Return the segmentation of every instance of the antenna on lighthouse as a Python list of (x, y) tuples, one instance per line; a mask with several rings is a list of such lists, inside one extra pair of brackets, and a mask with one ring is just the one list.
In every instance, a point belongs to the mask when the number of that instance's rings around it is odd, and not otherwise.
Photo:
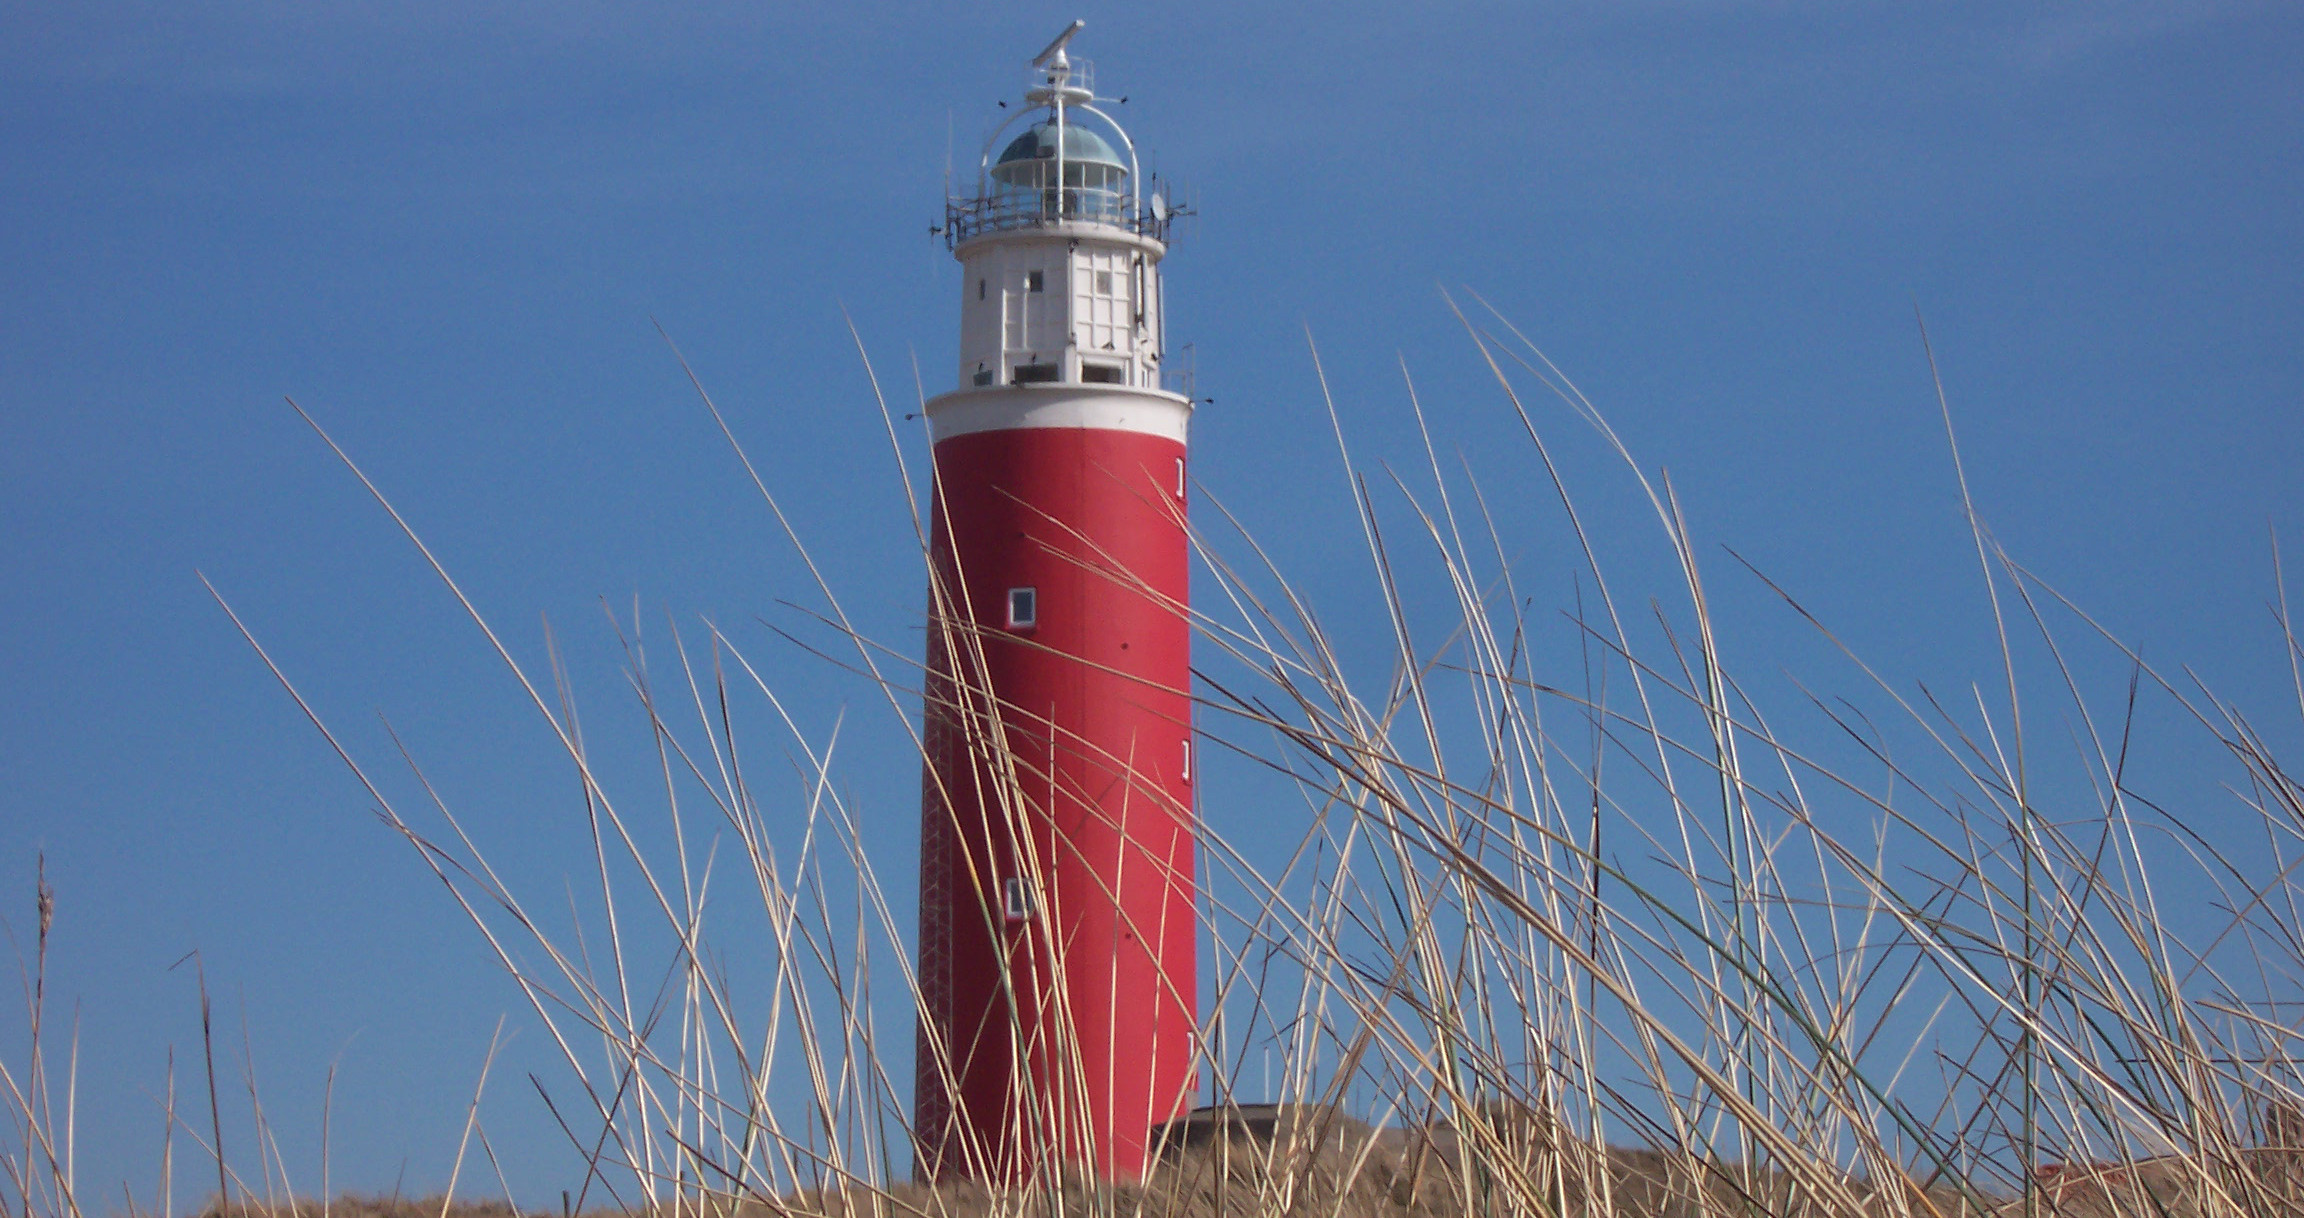
[(1068, 44), (1085, 26), (1085, 19), (1076, 19), (1045, 48), (1032, 62), (1034, 68), (1051, 67), (1061, 70), (1070, 68), (1066, 49)]
[(1060, 112), (1063, 107), (1088, 104), (1094, 101), (1091, 65), (1085, 60), (1075, 65), (1068, 55), (1068, 44), (1085, 26), (1085, 20), (1075, 20), (1045, 47), (1032, 61), (1032, 68), (1038, 75), (1038, 83), (1025, 94), (1027, 102), (1036, 106), (1047, 106)]

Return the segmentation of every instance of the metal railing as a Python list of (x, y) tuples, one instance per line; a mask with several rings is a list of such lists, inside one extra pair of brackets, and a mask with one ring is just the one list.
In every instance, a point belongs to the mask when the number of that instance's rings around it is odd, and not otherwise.
[(948, 199), (944, 235), (950, 248), (986, 233), (1017, 230), (1065, 222), (1103, 224), (1166, 244), (1175, 213), (1140, 204), (1134, 195), (1125, 191), (1079, 186), (1007, 191), (980, 197)]
[[(1095, 87), (1093, 62), (1086, 59), (1073, 58), (1068, 60), (1068, 69), (1065, 74), (1064, 83), (1067, 88), (1081, 90), (1093, 95)], [(1034, 90), (1051, 86), (1051, 73), (1043, 68), (1032, 68), (1029, 73)]]

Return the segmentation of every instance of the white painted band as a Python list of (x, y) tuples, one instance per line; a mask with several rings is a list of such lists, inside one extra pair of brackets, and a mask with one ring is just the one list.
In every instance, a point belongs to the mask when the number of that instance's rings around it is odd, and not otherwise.
[(1074, 428), (1128, 431), (1170, 439), (1184, 445), (1193, 404), (1180, 395), (1155, 390), (1115, 385), (1061, 383), (992, 387), (951, 392), (929, 400), (925, 407), (935, 441), (978, 432), (1033, 428)]

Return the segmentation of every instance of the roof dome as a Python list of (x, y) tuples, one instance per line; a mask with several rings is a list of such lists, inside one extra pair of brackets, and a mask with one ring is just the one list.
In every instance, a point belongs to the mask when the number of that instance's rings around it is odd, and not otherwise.
[(1068, 162), (1097, 162), (1125, 169), (1126, 164), (1106, 140), (1091, 129), (1074, 124), (1065, 124), (1060, 128), (1052, 121), (1038, 124), (1012, 141), (997, 158), (996, 165), (1007, 165), (1015, 162), (1054, 158), (1056, 154), (1056, 131), (1063, 132), (1063, 157)]

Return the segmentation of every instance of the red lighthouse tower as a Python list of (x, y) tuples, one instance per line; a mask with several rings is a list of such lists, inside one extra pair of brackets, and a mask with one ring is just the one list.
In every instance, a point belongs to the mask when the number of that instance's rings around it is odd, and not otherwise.
[(916, 1136), (921, 1175), (1014, 1183), (1061, 1163), (1117, 1178), (1142, 1173), (1151, 1129), (1182, 1114), (1190, 1099), (1196, 1040), (1194, 835), (1185, 476), (1190, 399), (1159, 388), (1164, 321), (1159, 275), (1173, 213), (1142, 178), (1130, 138), (1099, 106), (1088, 65), (1067, 56), (1078, 21), (1037, 57), (1027, 103), (987, 140), (975, 195), (949, 201), (945, 235), (963, 270), (959, 389), (928, 401), (935, 475), (925, 729)]

